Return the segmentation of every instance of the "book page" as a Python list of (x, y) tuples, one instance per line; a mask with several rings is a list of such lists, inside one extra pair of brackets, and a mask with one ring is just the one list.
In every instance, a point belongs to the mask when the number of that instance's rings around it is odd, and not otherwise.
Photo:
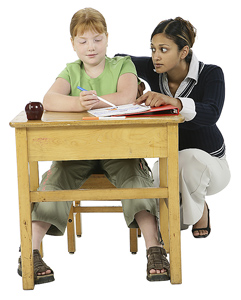
[(112, 107), (97, 109), (88, 110), (88, 114), (89, 113), (97, 117), (115, 116), (120, 115), (125, 115), (137, 113), (147, 111), (151, 108), (149, 106), (133, 104), (128, 104), (126, 105), (121, 105), (116, 107)]

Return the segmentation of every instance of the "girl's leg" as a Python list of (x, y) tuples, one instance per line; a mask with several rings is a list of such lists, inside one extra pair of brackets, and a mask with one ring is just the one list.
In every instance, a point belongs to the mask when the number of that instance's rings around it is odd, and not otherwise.
[[(116, 160), (102, 160), (101, 163), (105, 174), (110, 181), (118, 188), (136, 188), (153, 187), (153, 181), (148, 168), (147, 164), (144, 159), (120, 159)], [(154, 217), (158, 217), (158, 213), (159, 213), (156, 199), (150, 199), (122, 199), (122, 206), (125, 219), (128, 227), (137, 228), (138, 225), (136, 221), (135, 216), (138, 212), (145, 211), (149, 211)]]
[(143, 235), (145, 241), (146, 249), (148, 249), (153, 246), (160, 246), (160, 242), (158, 238), (158, 235), (157, 222), (156, 218), (148, 212), (146, 211), (141, 211), (136, 214), (135, 217), (136, 220)]
[[(139, 227), (140, 228), (144, 238), (146, 246), (146, 249), (149, 249), (151, 247), (157, 246), (162, 247), (159, 240), (158, 235), (158, 230), (156, 217), (153, 216), (153, 215), (146, 211), (140, 211), (142, 212), (138, 212), (135, 216), (136, 222), (138, 223)], [(151, 269), (149, 274), (161, 273), (165, 273), (166, 271), (165, 269), (159, 270)]]
[[(32, 215), (32, 230), (33, 250), (40, 250), (40, 246), (43, 238), (48, 231), (53, 235), (63, 235), (66, 227), (70, 208), (71, 206), (71, 202), (44, 202), (42, 203), (35, 203)], [(38, 190), (43, 190), (47, 191), (64, 189), (65, 190), (79, 188), (81, 185), (90, 175), (95, 165), (89, 161), (67, 161), (65, 162), (54, 162), (50, 170), (43, 175), (42, 181)], [(42, 275), (51, 274), (50, 270), (46, 271), (37, 275)]]
[[(125, 218), (128, 227), (139, 227), (141, 229), (147, 249), (154, 246), (161, 246), (158, 236), (157, 220), (158, 212), (158, 208), (156, 199), (122, 199), (122, 205)], [(149, 170), (145, 161), (141, 159), (132, 159), (126, 160), (108, 160), (102, 161), (103, 170), (106, 172), (106, 175), (115, 186), (122, 188), (132, 188), (153, 187), (152, 179)], [(149, 274), (161, 273), (165, 273), (166, 269), (158, 270), (151, 269)]]
[[(61, 162), (54, 162), (50, 170), (43, 175), (42, 181), (38, 190), (40, 191), (44, 191), (67, 190), (78, 189), (90, 175), (91, 175), (96, 163), (89, 161), (65, 161)], [(36, 247), (39, 247), (39, 239), (44, 231), (48, 225), (45, 224), (51, 224), (45, 233), (47, 232), (52, 235), (63, 235), (65, 231), (67, 224), (68, 217), (71, 206), (71, 202), (38, 202), (40, 203), (35, 203), (32, 214), (32, 220), (40, 222), (41, 223), (35, 223), (39, 225), (33, 232), (34, 236), (32, 238), (36, 240)], [(40, 233), (35, 239), (35, 232)]]
[[(40, 247), (42, 240), (49, 228), (50, 228), (51, 224), (39, 221), (33, 221), (32, 224), (32, 234), (33, 250), (35, 250), (36, 249), (40, 251)], [(43, 275), (50, 274), (51, 272), (51, 270), (47, 270), (46, 272), (39, 273), (36, 275)]]
[(51, 225), (52, 224), (40, 221), (33, 221), (32, 224), (32, 234), (33, 250), (35, 250), (36, 249), (40, 251), (40, 246), (43, 238), (47, 232)]

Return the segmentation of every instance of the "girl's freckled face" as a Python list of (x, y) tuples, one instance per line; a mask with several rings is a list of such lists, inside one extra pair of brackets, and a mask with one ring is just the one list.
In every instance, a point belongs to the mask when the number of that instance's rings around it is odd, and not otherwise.
[(108, 36), (104, 33), (101, 34), (96, 32), (88, 31), (81, 34), (83, 35), (78, 34), (74, 39), (71, 39), (73, 47), (77, 54), (80, 60), (89, 65), (97, 65), (102, 62), (105, 58), (107, 45), (108, 41)]

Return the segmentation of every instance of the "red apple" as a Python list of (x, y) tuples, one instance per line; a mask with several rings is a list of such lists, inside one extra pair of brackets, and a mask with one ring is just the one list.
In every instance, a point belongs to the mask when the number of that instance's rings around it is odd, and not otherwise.
[(42, 103), (38, 102), (30, 102), (25, 106), (25, 110), (27, 117), (28, 120), (41, 120), (42, 114), (43, 116), (43, 111), (44, 111)]

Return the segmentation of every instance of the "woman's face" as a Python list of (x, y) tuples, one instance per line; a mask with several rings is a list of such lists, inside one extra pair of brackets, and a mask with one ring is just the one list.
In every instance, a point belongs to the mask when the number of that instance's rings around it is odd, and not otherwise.
[(166, 37), (166, 35), (162, 33), (158, 34), (157, 34), (153, 37), (151, 42), (152, 58), (155, 69), (157, 73), (171, 72), (177, 70), (183, 60), (183, 50), (179, 51), (177, 44), (172, 40)]

